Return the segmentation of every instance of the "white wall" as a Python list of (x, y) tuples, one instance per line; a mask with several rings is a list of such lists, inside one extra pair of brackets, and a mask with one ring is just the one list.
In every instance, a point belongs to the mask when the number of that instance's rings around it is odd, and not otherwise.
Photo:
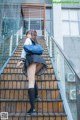
[(61, 7), (60, 3), (59, 5), (57, 4), (53, 4), (53, 32), (54, 38), (58, 43), (61, 47), (63, 50), (63, 41), (62, 28), (62, 18)]

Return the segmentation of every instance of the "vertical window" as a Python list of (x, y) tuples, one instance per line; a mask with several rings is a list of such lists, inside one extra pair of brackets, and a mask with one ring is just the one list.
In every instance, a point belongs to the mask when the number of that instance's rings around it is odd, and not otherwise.
[(47, 8), (46, 11), (46, 29), (51, 33), (52, 30), (51, 29), (52, 18), (51, 17), (51, 8)]
[(31, 20), (30, 23), (30, 29), (35, 30), (33, 29), (40, 30), (40, 20)]
[(78, 21), (78, 19), (77, 10), (70, 10), (69, 12), (70, 18), (70, 22), (71, 20)]
[(50, 9), (46, 9), (46, 20), (50, 20)]
[(63, 35), (69, 35), (73, 36), (80, 35), (80, 10), (75, 10), (65, 9), (67, 10), (63, 10), (62, 13), (63, 27)]
[(69, 22), (63, 22), (63, 27), (62, 25), (63, 29), (62, 28), (63, 31), (63, 35), (69, 35)]
[(62, 15), (62, 19), (65, 20), (69, 20), (69, 14), (68, 10), (63, 10)]
[(80, 10), (78, 10), (78, 21), (80, 21)]
[(50, 24), (51, 22), (50, 21), (46, 21), (46, 27), (49, 33), (50, 33), (50, 29), (51, 25)]
[(71, 21), (70, 26), (71, 35), (79, 35), (78, 22), (72, 22)]

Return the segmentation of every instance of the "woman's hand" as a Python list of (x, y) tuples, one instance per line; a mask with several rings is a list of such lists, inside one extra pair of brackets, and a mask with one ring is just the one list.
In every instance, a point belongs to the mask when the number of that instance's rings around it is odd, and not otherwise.
[(24, 62), (23, 61), (19, 61), (17, 64), (17, 68), (18, 67), (22, 66)]

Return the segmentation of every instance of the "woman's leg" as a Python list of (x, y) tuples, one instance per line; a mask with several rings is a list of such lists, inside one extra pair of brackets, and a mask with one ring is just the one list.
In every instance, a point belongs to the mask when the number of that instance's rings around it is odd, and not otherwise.
[(27, 69), (27, 73), (29, 82), (29, 84), (28, 88), (34, 88), (35, 80), (36, 67), (36, 63), (32, 63)]
[(27, 73), (29, 82), (28, 91), (29, 98), (31, 107), (29, 111), (26, 113), (30, 114), (34, 114), (35, 112), (34, 102), (35, 94), (34, 83), (35, 85), (35, 77), (36, 67), (36, 63), (34, 63), (30, 65), (27, 69)]
[(43, 66), (43, 64), (37, 64), (36, 69), (36, 74)]
[(41, 101), (41, 99), (38, 94), (38, 89), (36, 81), (35, 82), (34, 88), (35, 92), (35, 101)]
[(35, 98), (37, 98), (38, 94), (38, 88), (35, 80), (34, 90), (35, 88)]
[[(38, 95), (38, 88), (35, 80), (34, 90), (35, 88), (35, 101), (40, 101), (41, 100), (39, 96)], [(38, 64), (37, 62), (36, 67), (36, 74), (43, 66), (43, 64)]]

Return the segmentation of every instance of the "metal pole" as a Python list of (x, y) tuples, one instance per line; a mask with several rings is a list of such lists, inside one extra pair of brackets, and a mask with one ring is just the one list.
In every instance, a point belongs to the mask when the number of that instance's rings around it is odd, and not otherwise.
[(18, 45), (18, 41), (19, 35), (19, 31), (17, 31), (16, 36), (16, 45)]
[(22, 25), (21, 27), (20, 32), (20, 39), (22, 39), (23, 29)]
[(52, 57), (52, 40), (50, 36), (50, 57)]
[(48, 47), (48, 32), (46, 35), (47, 39), (46, 37), (46, 43)]
[(46, 41), (46, 29), (44, 29), (44, 37)]
[(9, 52), (9, 56), (11, 56), (12, 51), (12, 47), (13, 35), (11, 35), (10, 40), (10, 47)]

